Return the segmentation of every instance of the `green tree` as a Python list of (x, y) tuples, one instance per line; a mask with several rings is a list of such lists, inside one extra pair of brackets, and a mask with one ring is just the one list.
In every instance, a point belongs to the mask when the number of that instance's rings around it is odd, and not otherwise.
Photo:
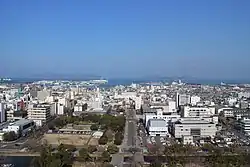
[(150, 163), (150, 167), (162, 167), (163, 165), (161, 164), (163, 163), (158, 160), (160, 159), (156, 159), (154, 162)]
[(116, 145), (121, 145), (122, 143), (122, 139), (120, 138), (115, 138), (114, 143)]
[(52, 122), (51, 121), (48, 125), (48, 129), (53, 130), (55, 130), (55, 124)]
[(103, 166), (106, 167), (114, 167), (112, 164), (108, 163), (107, 163)]
[(121, 145), (122, 143), (122, 141), (124, 137), (122, 133), (121, 132), (117, 132), (115, 135), (115, 138), (114, 143), (117, 145)]
[(73, 162), (71, 152), (66, 151), (63, 146), (60, 146), (60, 148), (58, 148), (57, 152), (53, 153), (51, 146), (43, 146), (41, 152), (40, 151), (40, 156), (35, 158), (32, 163), (33, 166), (36, 167), (71, 167)]
[(14, 131), (9, 131), (11, 132), (4, 133), (3, 136), (3, 140), (6, 141), (13, 141), (17, 139), (17, 136)]
[(97, 131), (98, 129), (98, 125), (94, 124), (92, 125), (91, 125), (90, 129), (93, 131)]
[(79, 154), (82, 160), (87, 161), (91, 161), (91, 158), (88, 151), (86, 150), (88, 149), (82, 148), (79, 152)]
[(107, 150), (110, 154), (114, 154), (119, 152), (119, 148), (115, 145), (109, 145), (107, 149)]
[(103, 145), (107, 144), (108, 140), (108, 137), (104, 135), (102, 136), (101, 136), (99, 140), (98, 139), (98, 143), (101, 145)]
[(93, 153), (97, 151), (97, 147), (92, 145), (89, 145), (88, 148), (88, 152), (92, 154)]
[(110, 152), (104, 151), (102, 154), (101, 161), (104, 162), (111, 162), (111, 157), (109, 153)]

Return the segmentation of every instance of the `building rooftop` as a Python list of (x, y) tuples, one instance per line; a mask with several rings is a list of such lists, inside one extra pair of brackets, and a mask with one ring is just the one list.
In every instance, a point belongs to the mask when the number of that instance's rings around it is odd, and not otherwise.
[(0, 126), (0, 131), (3, 129), (7, 128), (9, 126), (9, 122), (3, 122), (5, 123), (1, 123)]
[(166, 121), (163, 119), (150, 119), (149, 122), (149, 126), (152, 127), (166, 127)]
[(193, 119), (195, 120), (180, 120), (175, 123), (176, 124), (210, 124), (213, 122), (209, 122), (205, 120), (197, 120)]
[(31, 120), (25, 119), (21, 119), (17, 121), (9, 124), (10, 125), (15, 126), (19, 126), (29, 123), (34, 122)]

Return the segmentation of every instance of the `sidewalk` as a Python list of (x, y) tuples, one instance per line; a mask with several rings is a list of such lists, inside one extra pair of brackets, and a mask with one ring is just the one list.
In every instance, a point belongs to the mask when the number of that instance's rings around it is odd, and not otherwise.
[(120, 152), (123, 152), (123, 149), (127, 147), (128, 135), (128, 121), (126, 120), (124, 132), (124, 137), (120, 148)]

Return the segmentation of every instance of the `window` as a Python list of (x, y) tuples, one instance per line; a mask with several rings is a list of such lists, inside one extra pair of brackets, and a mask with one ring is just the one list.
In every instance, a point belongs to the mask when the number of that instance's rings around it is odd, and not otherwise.
[(201, 134), (201, 129), (191, 129), (191, 135), (194, 136), (200, 136)]

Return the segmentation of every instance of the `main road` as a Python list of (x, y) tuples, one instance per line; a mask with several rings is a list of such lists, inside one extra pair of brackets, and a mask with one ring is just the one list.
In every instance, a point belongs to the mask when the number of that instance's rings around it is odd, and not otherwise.
[(124, 139), (122, 144), (120, 148), (120, 152), (117, 154), (112, 155), (112, 159), (111, 164), (118, 167), (122, 167), (123, 166), (124, 158), (124, 152), (125, 154), (127, 153), (131, 154), (132, 153), (133, 162), (131, 165), (135, 166), (138, 163), (143, 163), (144, 161), (142, 153), (137, 150), (139, 150), (138, 145), (137, 126), (137, 124), (136, 113), (134, 109), (127, 109), (126, 112), (126, 123), (124, 133)]

